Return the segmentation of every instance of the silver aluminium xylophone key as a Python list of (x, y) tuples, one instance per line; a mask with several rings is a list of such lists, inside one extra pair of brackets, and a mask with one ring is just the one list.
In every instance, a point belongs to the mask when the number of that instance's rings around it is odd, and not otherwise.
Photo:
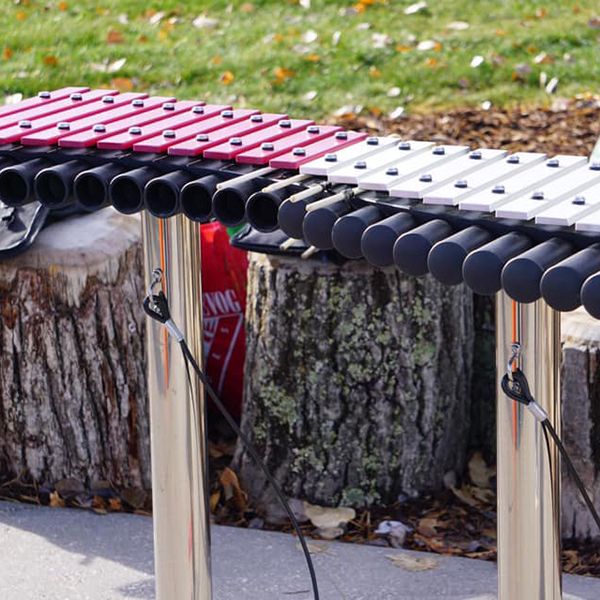
[(600, 214), (598, 210), (600, 207), (600, 203), (599, 205), (597, 199), (595, 206), (596, 210), (584, 216), (580, 217), (575, 220), (575, 231), (594, 232), (600, 232)]
[(359, 184), (359, 181), (370, 172), (399, 161), (403, 162), (413, 157), (423, 153), (435, 146), (433, 142), (410, 140), (402, 141), (398, 140), (397, 144), (391, 147), (382, 148), (381, 150), (366, 157), (360, 157), (352, 163), (347, 163), (329, 172), (327, 176), (329, 182), (334, 183)]
[[(539, 224), (549, 225), (572, 226), (575, 222), (600, 209), (600, 183), (597, 183), (592, 186), (573, 194), (540, 212), (535, 218), (535, 222)], [(600, 163), (590, 163), (589, 168), (596, 169), (600, 172)]]
[(586, 157), (565, 155), (559, 155), (546, 161), (542, 164), (537, 164), (513, 176), (501, 180), (492, 186), (487, 188), (460, 202), (459, 209), (486, 212), (493, 212), (520, 195), (533, 190), (554, 180), (586, 163)]
[(468, 146), (461, 146), (441, 145), (411, 156), (405, 160), (397, 160), (382, 168), (370, 169), (359, 179), (359, 184), (364, 190), (386, 191), (394, 184), (421, 172), (452, 160), (468, 152)]
[(448, 163), (418, 174), (390, 187), (389, 192), (390, 196), (415, 199), (420, 199), (442, 185), (459, 177), (465, 176), (480, 168), (485, 164), (489, 164), (500, 160), (507, 155), (507, 151), (492, 149), (477, 149)]
[(390, 148), (396, 146), (400, 140), (396, 137), (370, 137), (365, 140), (347, 147), (334, 153), (327, 154), (322, 157), (306, 163), (301, 166), (299, 170), (301, 174), (306, 174), (320, 176), (327, 176), (336, 169), (347, 164), (351, 164), (356, 160), (366, 158), (378, 152), (383, 148)]
[(547, 154), (527, 152), (518, 152), (508, 156), (501, 161), (495, 161), (491, 164), (487, 163), (477, 170), (464, 177), (458, 177), (452, 181), (424, 195), (423, 200), (424, 204), (430, 204), (450, 206), (458, 206), (460, 202), (488, 186), (502, 179), (520, 172), (545, 159)]
[(526, 220), (530, 220), (545, 209), (556, 205), (565, 199), (571, 198), (579, 192), (583, 192), (588, 188), (600, 182), (600, 168), (588, 163), (547, 184), (541, 186), (528, 193), (521, 195), (504, 205), (496, 211), (496, 217)]

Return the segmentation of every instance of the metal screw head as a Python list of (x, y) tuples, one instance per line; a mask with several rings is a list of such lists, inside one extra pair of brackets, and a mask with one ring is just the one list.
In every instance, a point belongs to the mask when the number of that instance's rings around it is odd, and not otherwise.
[(195, 106), (193, 107), (192, 108), (192, 112), (195, 114), (204, 114), (205, 110), (203, 106)]
[(320, 132), (320, 127), (315, 125), (314, 125), (307, 127), (307, 132), (311, 134), (316, 134)]
[(162, 107), (164, 110), (173, 111), (175, 108), (175, 104), (171, 102), (165, 102)]
[(507, 163), (512, 164), (516, 164), (520, 163), (520, 157), (517, 155), (510, 155), (506, 160)]
[(263, 121), (263, 115), (259, 114), (255, 114), (250, 117), (250, 121), (256, 123), (264, 122)]
[(389, 167), (386, 171), (386, 175), (391, 176), (397, 176), (399, 172), (398, 168), (396, 167)]
[(173, 130), (167, 130), (163, 131), (163, 137), (168, 138), (175, 138), (176, 136), (176, 132)]
[(286, 119), (279, 121), (278, 125), (283, 128), (290, 128), (291, 126), (291, 121)]
[(466, 179), (460, 179), (455, 182), (454, 187), (459, 188), (466, 188), (468, 187), (468, 183)]
[(78, 101), (82, 100), (82, 94), (80, 93), (73, 93), (70, 95), (70, 99), (73, 100)]
[(134, 99), (133, 101), (132, 99), (131, 105), (134, 107), (143, 107), (144, 105), (144, 100), (142, 99)]
[(221, 112), (221, 117), (226, 118), (233, 118), (234, 115), (232, 110), (228, 109), (226, 109)]
[(336, 162), (337, 160), (337, 155), (335, 154), (326, 154), (324, 158), (325, 161), (328, 162)]
[(28, 120), (21, 120), (20, 122), (19, 120), (18, 126), (21, 128), (31, 128), (32, 125), (30, 121)]
[(293, 149), (292, 154), (295, 156), (304, 156), (306, 155), (306, 151), (304, 148), (300, 147)]
[(505, 186), (500, 184), (496, 185), (495, 185), (492, 190), (492, 193), (499, 194), (504, 194), (505, 192)]
[(60, 130), (69, 130), (70, 128), (70, 123), (66, 122), (60, 122), (57, 124), (57, 128)]
[(100, 133), (105, 132), (106, 130), (106, 126), (103, 124), (95, 124), (92, 129), (93, 129), (93, 132)]
[(102, 98), (102, 102), (108, 104), (114, 103), (115, 100), (113, 96), (105, 96)]
[(142, 132), (141, 128), (136, 126), (134, 126), (129, 128), (128, 133), (132, 135), (140, 135)]
[(425, 174), (421, 174), (419, 178), (419, 181), (424, 182), (432, 182), (432, 175), (428, 173), (423, 173)]
[(379, 139), (376, 137), (369, 137), (368, 139), (367, 137), (366, 143), (369, 145), (379, 145)]
[(555, 168), (560, 166), (560, 163), (558, 159), (557, 158), (553, 158), (553, 159), (548, 160), (546, 164), (548, 167), (552, 167)]
[(410, 142), (403, 141), (399, 143), (398, 148), (401, 150), (409, 150), (411, 149), (411, 145)]
[(196, 140), (201, 142), (208, 141), (209, 139), (209, 135), (207, 134), (199, 134), (196, 136)]
[(51, 98), (51, 93), (48, 91), (42, 91), (38, 93), (38, 97), (41, 99), (47, 99)]
[(366, 161), (356, 161), (354, 165), (354, 168), (357, 169), (365, 169), (367, 168), (367, 164)]
[(479, 150), (475, 150), (471, 152), (470, 151), (469, 157), (470, 159), (479, 160), (482, 158), (482, 152)]
[(532, 192), (531, 198), (535, 200), (543, 200), (545, 196), (544, 197), (544, 192), (540, 190), (539, 190)]
[(595, 161), (591, 163), (590, 162), (589, 168), (592, 170), (600, 170), (600, 162), (596, 161)]
[(344, 140), (348, 139), (348, 133), (345, 131), (338, 131), (337, 133), (336, 131), (335, 137), (336, 139), (340, 139)]
[(432, 154), (437, 155), (445, 155), (446, 152), (444, 147), (442, 146), (437, 146), (439, 147), (435, 147), (432, 151)]
[(274, 144), (269, 142), (266, 142), (261, 144), (261, 150), (266, 151), (273, 151), (274, 149)]
[(577, 205), (585, 205), (586, 203), (586, 198), (580, 194), (573, 199), (572, 204)]
[(238, 137), (234, 137), (229, 140), (229, 144), (238, 146), (242, 145), (242, 139)]

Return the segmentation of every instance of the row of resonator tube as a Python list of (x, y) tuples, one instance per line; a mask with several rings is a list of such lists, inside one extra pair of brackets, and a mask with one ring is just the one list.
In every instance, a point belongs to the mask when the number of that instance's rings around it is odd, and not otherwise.
[(582, 304), (595, 318), (600, 318), (600, 243), (578, 251), (570, 242), (558, 237), (536, 244), (524, 233), (510, 232), (499, 237), (480, 225), (473, 225), (457, 231), (441, 217), (419, 223), (410, 212), (389, 213), (391, 209), (348, 197), (329, 202), (326, 197), (352, 188), (343, 185), (311, 194), (292, 194), (298, 187), (289, 186), (271, 191), (262, 179), (244, 179), (217, 190), (222, 178), (213, 173), (199, 178), (181, 169), (162, 174), (150, 165), (130, 169), (123, 164), (109, 162), (93, 168), (79, 160), (52, 165), (43, 157), (17, 164), (9, 160), (0, 165), (0, 199), (8, 205), (17, 206), (36, 200), (50, 207), (62, 207), (74, 201), (88, 211), (111, 205), (127, 215), (143, 210), (163, 218), (182, 213), (197, 221), (206, 221), (213, 216), (230, 226), (247, 220), (260, 231), (272, 231), (279, 228), (292, 239), (303, 239), (315, 249), (326, 250), (334, 249), (347, 258), (364, 258), (371, 264), (382, 267), (395, 264), (401, 271), (414, 276), (430, 273), (443, 284), (455, 285), (463, 282), (477, 294), (494, 294), (502, 289), (518, 302), (531, 302), (543, 297), (552, 308), (563, 311), (573, 310)]

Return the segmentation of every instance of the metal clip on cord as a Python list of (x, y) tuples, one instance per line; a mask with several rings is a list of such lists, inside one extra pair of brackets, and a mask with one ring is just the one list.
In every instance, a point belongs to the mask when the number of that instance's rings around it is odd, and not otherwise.
[[(162, 281), (163, 275), (161, 268), (155, 268), (152, 275), (152, 280), (146, 297), (143, 303), (144, 310), (149, 317), (165, 326), (171, 335), (180, 343), (186, 339), (184, 335), (171, 318), (167, 300), (162, 288)], [(161, 287), (157, 294), (155, 288)]]
[(535, 418), (540, 422), (547, 421), (549, 417), (547, 413), (535, 400), (531, 393), (527, 379), (525, 375), (521, 369), (515, 366), (521, 352), (521, 345), (517, 342), (512, 345), (511, 351), (511, 355), (507, 364), (507, 371), (502, 378), (501, 385), (503, 392), (512, 399), (526, 406)]

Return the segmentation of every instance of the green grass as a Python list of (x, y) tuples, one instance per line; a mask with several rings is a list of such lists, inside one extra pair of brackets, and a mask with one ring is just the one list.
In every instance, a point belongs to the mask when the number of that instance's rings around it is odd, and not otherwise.
[[(539, 84), (541, 71), (559, 79), (559, 96), (600, 90), (600, 31), (588, 24), (600, 11), (597, 0), (562, 1), (470, 0), (429, 0), (429, 10), (408, 16), (403, 13), (410, 0), (363, 0), (364, 12), (341, 14), (354, 5), (350, 2), (313, 0), (309, 10), (292, 0), (241, 2), (185, 0), (144, 1), (140, 0), (0, 0), (0, 94), (27, 93), (68, 84), (117, 85), (154, 93), (171, 93), (181, 98), (226, 102), (315, 118), (326, 116), (349, 104), (387, 113), (400, 106), (413, 110), (460, 105), (477, 105), (486, 99), (499, 106), (520, 102), (541, 104), (552, 100)], [(191, 23), (200, 13), (218, 21), (214, 28), (197, 28)], [(99, 72), (98, 66), (121, 59), (127, 59), (123, 67), (116, 73)], [(439, 42), (437, 49), (420, 51), (415, 46), (424, 39)], [(470, 28), (458, 32), (446, 26), (453, 21), (467, 21)], [(384, 47), (375, 47), (373, 34), (390, 36)], [(484, 56), (485, 62), (475, 69), (469, 65), (475, 55)], [(158, 24), (150, 23), (152, 11), (166, 12)], [(315, 31), (319, 38), (311, 42), (302, 39), (307, 31)], [(534, 58), (545, 51), (549, 62), (537, 64)], [(222, 74), (231, 72), (233, 80), (225, 85)], [(116, 38), (122, 43), (107, 43), (111, 30)], [(400, 94), (389, 98), (388, 91), (400, 87)], [(340, 32), (337, 45), (333, 40), (335, 32)], [(317, 92), (311, 101), (306, 94)]]

